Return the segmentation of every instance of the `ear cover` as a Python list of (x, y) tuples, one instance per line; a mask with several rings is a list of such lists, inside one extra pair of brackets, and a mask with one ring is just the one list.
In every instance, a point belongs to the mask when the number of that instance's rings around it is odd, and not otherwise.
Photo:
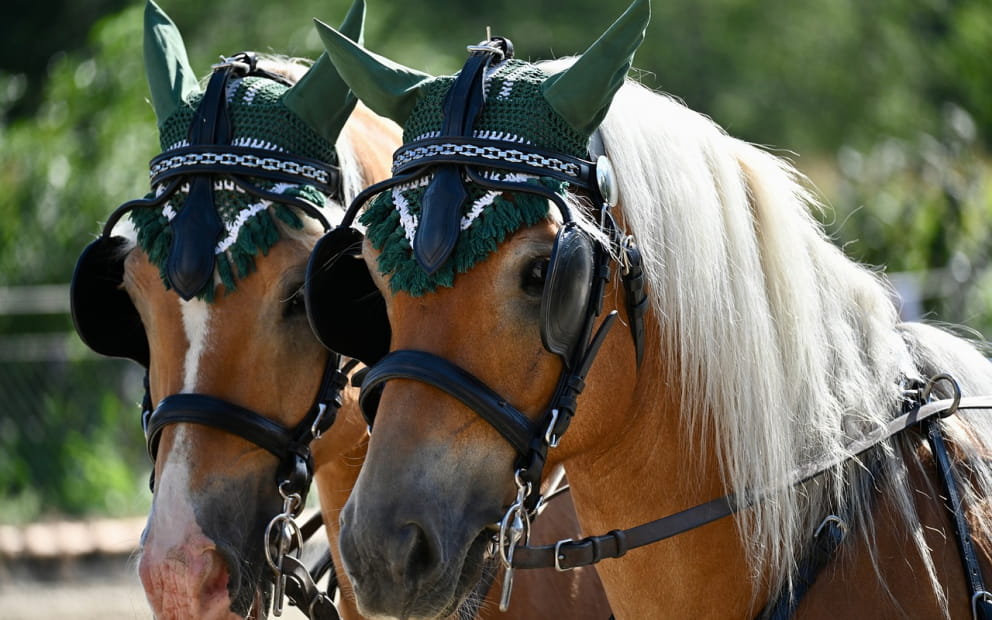
[(145, 10), (144, 35), (143, 44), (146, 73), (149, 84), (152, 102), (156, 116), (160, 125), (166, 121), (178, 107), (187, 103), (192, 95), (199, 92), (198, 80), (191, 67), (180, 31), (168, 16), (152, 0), (148, 0)]
[(373, 111), (394, 121), (401, 125), (405, 123), (419, 96), (422, 85), (433, 78), (428, 74), (409, 68), (366, 50), (346, 36), (320, 21), (315, 19), (316, 27), (328, 54), (343, 79), (360, 99)]
[(635, 0), (630, 6), (598, 40), (592, 44), (570, 68), (549, 78), (542, 87), (545, 99), (575, 130), (588, 135), (593, 132), (605, 116), (632, 63), (635, 52), (643, 41), (650, 16), (650, 0)]
[(391, 332), (384, 299), (376, 285), (361, 254), (363, 235), (358, 231), (349, 227), (338, 227), (319, 240), (311, 254), (306, 271), (304, 295), (308, 320), (315, 335), (324, 346), (342, 355), (358, 359), (367, 365), (374, 364), (389, 351)]
[(567, 366), (575, 357), (576, 348), (585, 322), (585, 315), (591, 293), (595, 255), (594, 242), (573, 222), (568, 222), (558, 231), (552, 250), (542, 297), (540, 314), (542, 342), (547, 350), (562, 357)]
[[(357, 103), (357, 99), (337, 72), (326, 52), (324, 52), (301, 79), (284, 94), (282, 98), (284, 105), (292, 110), (331, 143), (335, 143), (346, 121)], [(365, 0), (355, 0), (344, 21), (341, 26), (341, 32), (360, 45), (362, 45), (365, 14)]]
[(94, 351), (103, 355), (131, 359), (146, 367), (149, 363), (149, 346), (142, 321), (128, 294), (122, 287), (126, 249), (129, 243), (124, 237), (101, 237), (88, 245), (78, 259), (70, 286), (70, 302), (72, 319), (76, 330), (82, 341)]

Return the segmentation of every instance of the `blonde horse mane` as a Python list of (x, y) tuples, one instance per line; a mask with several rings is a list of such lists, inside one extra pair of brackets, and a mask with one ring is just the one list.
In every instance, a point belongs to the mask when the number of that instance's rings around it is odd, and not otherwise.
[[(756, 577), (776, 588), (788, 582), (817, 524), (829, 513), (846, 515), (856, 532), (871, 543), (873, 498), (867, 457), (802, 488), (788, 483), (799, 466), (847, 455), (845, 446), (900, 413), (901, 382), (948, 371), (958, 380), (965, 395), (992, 392), (992, 366), (968, 342), (926, 325), (901, 323), (886, 286), (878, 275), (848, 259), (826, 236), (810, 211), (820, 207), (792, 166), (769, 153), (727, 135), (714, 122), (670, 98), (628, 81), (620, 90), (600, 130), (619, 179), (622, 217), (642, 250), (660, 341), (653, 344), (670, 363), (669, 375), (638, 383), (657, 392), (641, 398), (660, 400), (665, 385), (680, 385), (687, 441), (711, 434), (718, 439), (716, 460), (728, 491), (742, 495), (771, 490), (774, 496), (743, 512), (737, 522)], [(916, 467), (917, 454), (904, 436), (880, 449), (883, 488), (893, 498), (939, 600), (947, 602), (921, 531), (907, 477), (907, 465)], [(970, 462), (970, 480), (964, 481), (969, 500), (988, 497), (992, 491), (992, 468), (978, 454), (988, 454), (992, 437), (990, 418), (981, 413), (950, 418), (944, 425), (959, 455)], [(979, 539), (992, 535), (988, 521), (980, 521)]]

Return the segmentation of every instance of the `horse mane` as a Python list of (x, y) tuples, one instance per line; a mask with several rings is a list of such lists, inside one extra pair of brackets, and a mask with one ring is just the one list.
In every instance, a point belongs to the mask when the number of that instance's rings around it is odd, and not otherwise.
[[(848, 455), (845, 446), (900, 413), (902, 383), (947, 371), (958, 380), (965, 395), (992, 392), (992, 366), (970, 343), (931, 326), (900, 323), (889, 289), (879, 275), (847, 258), (828, 238), (811, 212), (820, 206), (795, 168), (772, 154), (729, 136), (709, 119), (630, 80), (619, 91), (600, 129), (618, 178), (621, 217), (641, 248), (656, 325), (662, 375), (639, 380), (640, 402), (658, 402), (673, 385), (680, 387), (686, 441), (715, 436), (717, 462), (728, 492), (742, 496), (769, 491), (774, 496), (741, 513), (737, 524), (754, 569), (754, 581), (777, 588), (789, 582), (817, 524), (828, 514), (839, 514), (870, 544), (874, 535), (871, 512), (877, 503), (872, 467), (892, 496), (939, 600), (947, 603), (917, 518), (906, 466), (919, 467), (919, 456), (908, 437), (900, 436), (872, 454), (800, 487), (788, 484), (798, 467)], [(965, 505), (992, 492), (992, 471), (988, 463), (992, 431), (988, 416), (960, 414), (944, 422), (947, 434), (961, 458), (970, 464)], [(989, 521), (979, 518), (977, 537), (992, 536)]]

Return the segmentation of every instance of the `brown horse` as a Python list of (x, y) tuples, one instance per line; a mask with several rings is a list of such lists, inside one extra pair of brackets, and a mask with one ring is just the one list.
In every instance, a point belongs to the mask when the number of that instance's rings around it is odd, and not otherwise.
[[(992, 393), (992, 366), (973, 344), (929, 325), (901, 323), (883, 280), (834, 247), (809, 212), (818, 206), (791, 165), (724, 132), (709, 119), (623, 78), (648, 23), (647, 1), (639, 0), (578, 60), (536, 65), (512, 59), (512, 46), (498, 38), (470, 47), (471, 56), (458, 76), (435, 78), (368, 53), (325, 26), (320, 31), (333, 62), (363, 103), (404, 125), (404, 147), (395, 155), (394, 179), (358, 197), (344, 223), (374, 194), (360, 221), (367, 227), (364, 253), (386, 302), (392, 331), (391, 352), (366, 376), (361, 400), (373, 427), (366, 462), (342, 515), (341, 553), (361, 610), (385, 617), (438, 618), (466, 595), (495, 527), (508, 565), (569, 567), (611, 557), (597, 566), (618, 619), (693, 618), (799, 617), (964, 618), (987, 604), (990, 594), (964, 577), (952, 516), (966, 515), (976, 545), (970, 561), (989, 576), (992, 427), (986, 413), (961, 412), (929, 426), (947, 439), (961, 501), (945, 507), (936, 466), (946, 451), (916, 428), (872, 438), (905, 411), (919, 412), (932, 394), (953, 395), (946, 380), (921, 389), (936, 373), (949, 373), (966, 396)], [(524, 546), (520, 534), (544, 460), (566, 464), (583, 531), (598, 534), (678, 515), (665, 540), (644, 547), (642, 532), (629, 530), (545, 549)]]
[[(271, 592), (264, 545), (267, 524), (284, 508), (278, 485), (287, 474), (264, 439), (238, 429), (255, 426), (274, 433), (318, 423), (310, 417), (329, 362), (336, 360), (314, 337), (303, 314), (302, 287), (306, 260), (327, 223), (340, 216), (339, 202), (367, 184), (389, 176), (390, 155), (399, 143), (398, 127), (360, 107), (349, 117), (354, 101), (325, 58), (310, 68), (286, 60), (236, 57), (216, 69), (202, 92), (189, 66), (178, 28), (151, 2), (146, 9), (146, 61), (165, 154), (153, 162), (153, 173), (189, 149), (266, 160), (275, 168), (279, 159), (319, 168), (320, 160), (338, 165), (339, 184), (307, 191), (311, 180), (291, 176), (298, 167), (282, 166), (279, 178), (259, 178), (244, 167), (210, 168), (209, 197), (218, 213), (225, 213), (226, 252), (217, 251), (203, 293), (187, 297), (190, 268), (171, 271), (169, 259), (197, 246), (202, 220), (191, 233), (161, 225), (161, 216), (176, 222), (183, 211), (197, 208), (195, 160), (181, 169), (183, 186), (169, 196), (171, 178), (153, 179), (153, 198), (126, 204), (112, 216), (104, 235), (81, 256), (73, 286), (73, 313), (80, 336), (98, 352), (131, 358), (148, 368), (147, 427), (155, 465), (153, 505), (144, 535), (139, 571), (151, 608), (158, 619), (265, 617)], [(312, 443), (313, 471), (331, 549), (337, 561), (337, 517), (358, 474), (367, 444), (367, 428), (356, 407), (354, 389), (346, 388), (336, 422)], [(538, 575), (521, 584), (532, 589), (510, 610), (517, 618), (544, 618), (557, 612), (572, 617), (605, 618), (610, 614), (594, 571), (578, 575)], [(544, 520), (554, 535), (579, 534), (570, 500), (554, 502)], [(231, 125), (225, 142), (200, 147), (188, 127), (197, 124), (223, 126), (225, 115)], [(343, 593), (338, 610), (346, 620), (358, 619), (343, 572), (338, 574)], [(364, 7), (358, 2), (343, 27), (359, 37)], [(220, 84), (226, 106), (211, 98), (217, 74), (240, 62)], [(197, 414), (197, 409), (210, 406), (231, 414), (230, 422)], [(463, 611), (496, 604), (472, 601)]]

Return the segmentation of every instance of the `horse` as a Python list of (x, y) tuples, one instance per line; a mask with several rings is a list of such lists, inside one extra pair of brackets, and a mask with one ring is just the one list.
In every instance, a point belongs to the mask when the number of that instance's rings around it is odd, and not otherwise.
[[(361, 611), (383, 617), (438, 618), (469, 592), (486, 548), (494, 540), (505, 567), (504, 588), (526, 568), (596, 564), (617, 618), (988, 617), (989, 594), (983, 587), (991, 551), (992, 429), (988, 415), (992, 368), (980, 344), (938, 326), (902, 321), (881, 275), (843, 255), (813, 215), (821, 205), (797, 169), (772, 153), (734, 138), (705, 116), (626, 77), (651, 15), (647, 0), (637, 1), (581, 57), (534, 64), (512, 58), (512, 42), (496, 36), (475, 46), (458, 75), (435, 77), (365, 51), (326, 25), (319, 26), (325, 49), (349, 86), (368, 107), (404, 126), (404, 145), (394, 156), (393, 178), (359, 194), (333, 236), (362, 237), (348, 227), (357, 219), (364, 225), (363, 252), (392, 327), (389, 351), (365, 376), (359, 401), (372, 429), (365, 463), (341, 517), (341, 555)], [(583, 532), (604, 534), (537, 547), (527, 544), (527, 523), (543, 468), (565, 464)], [(307, 305), (314, 329), (329, 329), (321, 304)]]
[[(153, 504), (143, 536), (139, 575), (156, 618), (264, 618), (271, 602), (278, 611), (283, 598), (269, 586), (270, 524), (298, 531), (295, 522), (313, 474), (334, 566), (342, 566), (337, 556), (337, 517), (359, 472), (368, 432), (356, 405), (356, 389), (347, 385), (348, 367), (314, 337), (303, 314), (303, 269), (315, 242), (342, 213), (340, 204), (369, 183), (388, 177), (390, 155), (399, 143), (398, 126), (357, 105), (325, 57), (310, 66), (286, 59), (236, 55), (215, 67), (203, 92), (190, 66), (179, 29), (161, 9), (149, 1), (145, 15), (145, 55), (154, 108), (160, 124), (163, 155), (152, 160), (153, 194), (147, 199), (126, 203), (112, 215), (101, 237), (82, 253), (72, 284), (72, 312), (78, 333), (96, 352), (132, 359), (146, 368), (147, 380), (143, 419), (154, 464)], [(569, 617), (604, 618), (610, 613), (594, 570), (581, 575), (538, 576), (526, 583), (531, 590), (510, 608), (515, 617), (537, 619), (559, 612)], [(208, 176), (207, 196), (197, 198), (225, 215), (225, 238), (209, 244), (215, 256), (197, 290), (189, 266), (169, 272), (171, 256), (190, 262), (208, 218), (197, 220), (193, 231), (173, 230), (161, 219), (194, 208), (198, 164)], [(311, 618), (361, 619), (350, 598), (346, 576), (338, 570), (337, 583), (342, 592), (334, 613), (326, 597), (306, 591), (306, 600), (295, 600)], [(545, 523), (553, 535), (578, 531), (571, 502), (566, 498), (549, 506)], [(215, 144), (190, 138), (192, 125), (226, 125), (231, 135)], [(359, 40), (365, 5), (357, 2), (341, 28)], [(295, 449), (287, 472), (277, 439), (303, 429)], [(460, 607), (461, 617), (487, 617), (496, 603), (474, 600)], [(388, 324), (375, 333), (358, 334), (360, 342), (388, 341)], [(261, 166), (275, 169), (276, 178), (259, 178)], [(303, 482), (285, 486), (303, 467)], [(175, 194), (168, 188), (176, 177), (184, 184)]]

